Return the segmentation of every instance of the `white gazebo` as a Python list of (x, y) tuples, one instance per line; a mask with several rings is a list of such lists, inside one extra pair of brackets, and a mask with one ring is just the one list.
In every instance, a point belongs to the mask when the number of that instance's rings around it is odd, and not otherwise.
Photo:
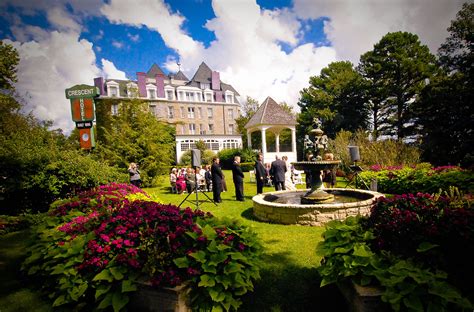
[[(253, 132), (260, 131), (262, 140), (261, 152), (262, 152), (264, 159), (264, 163), (270, 163), (275, 160), (275, 156), (279, 156), (280, 160), (282, 156), (287, 156), (289, 162), (293, 162), (297, 161), (296, 142), (296, 126), (297, 122), (295, 116), (286, 111), (270, 97), (267, 97), (265, 101), (260, 106), (257, 111), (248, 122), (245, 126), (247, 130), (247, 145), (252, 150), (251, 135)], [(291, 129), (291, 150), (280, 150), (280, 133), (285, 129)], [(267, 130), (275, 135), (275, 151), (268, 152), (266, 137)]]

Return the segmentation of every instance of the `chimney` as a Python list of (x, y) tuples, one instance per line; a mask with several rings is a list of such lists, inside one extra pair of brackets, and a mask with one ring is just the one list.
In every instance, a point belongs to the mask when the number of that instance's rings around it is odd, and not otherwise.
[(222, 91), (215, 91), (215, 101), (218, 102), (223, 102), (223, 95)]
[(155, 77), (156, 81), (157, 91), (157, 97), (161, 98), (165, 98), (164, 83), (164, 75), (160, 74), (157, 74)]
[(142, 72), (137, 72), (137, 77), (138, 89), (140, 97), (147, 97), (146, 86), (146, 73)]
[(212, 85), (211, 86), (212, 90), (220, 90), (220, 76), (219, 72), (215, 71), (212, 71), (211, 77), (211, 81)]
[(99, 95), (105, 95), (104, 80), (102, 77), (96, 77), (98, 78), (94, 78), (94, 86), (96, 86), (99, 90)]

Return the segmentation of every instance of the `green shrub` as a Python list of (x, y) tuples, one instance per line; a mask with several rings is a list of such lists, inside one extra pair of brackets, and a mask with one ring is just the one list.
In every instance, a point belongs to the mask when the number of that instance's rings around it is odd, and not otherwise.
[(256, 153), (253, 151), (249, 149), (244, 149), (236, 148), (234, 149), (227, 149), (221, 150), (218, 154), (219, 159), (220, 157), (220, 163), (223, 169), (231, 169), (233, 162), (235, 156), (240, 156), (241, 158), (241, 163), (251, 162), (254, 163), (256, 158)]
[[(203, 166), (212, 164), (212, 160), (215, 155), (216, 157), (216, 155), (213, 151), (209, 150), (203, 150), (205, 151), (201, 153), (201, 163)], [(188, 150), (181, 156), (180, 163), (181, 166), (191, 166), (191, 150)]]
[(387, 140), (373, 141), (369, 140), (368, 134), (362, 131), (354, 133), (347, 131), (340, 131), (334, 140), (329, 140), (329, 145), (328, 149), (333, 152), (337, 159), (342, 160), (341, 169), (347, 173), (352, 164), (349, 152), (348, 146), (352, 145), (359, 146), (359, 150), (361, 159), (359, 165), (366, 167), (376, 164), (384, 166), (404, 165), (409, 166), (414, 165), (419, 162), (420, 156), (420, 151), (415, 147), (399, 141), (387, 139)]
[(137, 289), (137, 282), (146, 281), (157, 287), (170, 287), (182, 284), (188, 288), (189, 300), (194, 309), (205, 310), (236, 310), (241, 303), (240, 296), (253, 289), (253, 281), (259, 278), (259, 269), (261, 246), (253, 232), (233, 221), (219, 220), (199, 210), (181, 209), (175, 206), (160, 204), (152, 200), (148, 194), (131, 185), (111, 184), (78, 194), (76, 197), (55, 202), (51, 205), (50, 216), (45, 223), (36, 228), (38, 239), (24, 263), (23, 268), (29, 275), (41, 282), (43, 289), (54, 302), (53, 307), (61, 306), (67, 309), (82, 309), (87, 310), (104, 309), (110, 306), (116, 311), (125, 309), (129, 299), (129, 294)]
[(254, 170), (254, 168), (255, 162), (244, 162), (246, 163), (241, 163), (241, 167), (242, 171), (246, 172), (250, 172), (250, 171)]
[(348, 218), (343, 222), (337, 221), (328, 223), (323, 236), (324, 240), (317, 247), (318, 254), (323, 257), (319, 271), (322, 277), (321, 286), (349, 279), (359, 284), (380, 286), (383, 292), (382, 300), (388, 303), (396, 311), (414, 310), (419, 311), (456, 311), (474, 307), (468, 300), (474, 298), (471, 285), (472, 276), (471, 269), (473, 257), (465, 251), (474, 249), (474, 210), (471, 199), (465, 197), (454, 187), (447, 192), (434, 196), (422, 193), (397, 195), (389, 199), (381, 197), (372, 209), (369, 217)]
[(440, 190), (447, 190), (452, 186), (456, 187), (461, 191), (469, 193), (474, 193), (474, 172), (470, 170), (462, 170), (461, 168), (453, 166), (448, 166), (432, 168), (428, 164), (424, 163), (415, 167), (406, 167), (400, 166), (384, 167), (377, 165), (371, 167), (371, 170), (362, 172), (359, 176), (367, 183), (373, 179), (377, 180), (378, 191), (391, 194), (399, 194), (419, 192), (428, 193), (435, 193)]

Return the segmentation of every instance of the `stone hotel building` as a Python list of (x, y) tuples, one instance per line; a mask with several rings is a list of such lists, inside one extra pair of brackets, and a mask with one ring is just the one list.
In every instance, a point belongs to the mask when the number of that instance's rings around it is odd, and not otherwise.
[(174, 74), (165, 75), (161, 68), (155, 64), (146, 72), (137, 72), (137, 81), (129, 80), (106, 79), (99, 77), (94, 79), (94, 85), (99, 88), (100, 95), (98, 100), (116, 98), (120, 100), (111, 104), (111, 115), (117, 114), (119, 105), (129, 98), (139, 98), (147, 101), (151, 112), (158, 118), (176, 125), (176, 156), (178, 162), (184, 152), (195, 147), (195, 142), (200, 140), (204, 141), (209, 149), (216, 152), (226, 148), (235, 148), (243, 146), (241, 136), (237, 132), (237, 126), (235, 120), (240, 114), (240, 105), (237, 98), (239, 94), (232, 86), (221, 81), (219, 72), (213, 71), (203, 62), (199, 67), (193, 77), (189, 79), (180, 71)]

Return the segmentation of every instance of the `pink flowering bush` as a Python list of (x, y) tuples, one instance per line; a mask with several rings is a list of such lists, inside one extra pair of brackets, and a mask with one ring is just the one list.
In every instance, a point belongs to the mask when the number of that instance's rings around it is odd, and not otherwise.
[(344, 221), (329, 222), (323, 236), (324, 240), (317, 246), (317, 254), (323, 258), (318, 269), (322, 278), (321, 286), (332, 283), (350, 280), (358, 284), (377, 286), (381, 288), (381, 300), (389, 304), (394, 311), (468, 311), (473, 308), (474, 296), (472, 289), (473, 270), (472, 265), (474, 258), (470, 251), (474, 249), (474, 209), (472, 199), (460, 196), (445, 196), (420, 193), (397, 195), (392, 198), (380, 198), (372, 209), (369, 217), (348, 218)]
[(369, 184), (372, 179), (377, 179), (378, 191), (390, 194), (401, 194), (410, 193), (414, 190), (425, 193), (436, 193), (441, 189), (446, 190), (451, 186), (456, 187), (464, 192), (470, 193), (474, 193), (474, 172), (469, 170), (464, 170), (456, 166), (445, 166), (432, 168), (428, 163), (422, 163), (415, 167), (403, 166), (390, 166), (386, 167), (378, 165), (374, 165), (369, 168), (370, 170), (361, 172), (359, 176)]
[(148, 282), (157, 287), (171, 287), (184, 284), (189, 289), (191, 306), (202, 308), (237, 309), (240, 304), (240, 296), (253, 289), (252, 281), (259, 277), (259, 257), (261, 248), (254, 234), (247, 229), (232, 222), (219, 220), (199, 210), (183, 209), (170, 205), (165, 205), (149, 200), (130, 200), (130, 194), (148, 195), (141, 190), (126, 184), (113, 184), (96, 188), (82, 193), (73, 199), (57, 202), (51, 206), (50, 217), (44, 225), (37, 228), (39, 241), (31, 248), (31, 255), (23, 265), (28, 274), (41, 280), (44, 287), (54, 301), (53, 306), (67, 305), (85, 309), (102, 309), (112, 306), (115, 312), (125, 308), (129, 300), (128, 294), (136, 290), (138, 281)]

